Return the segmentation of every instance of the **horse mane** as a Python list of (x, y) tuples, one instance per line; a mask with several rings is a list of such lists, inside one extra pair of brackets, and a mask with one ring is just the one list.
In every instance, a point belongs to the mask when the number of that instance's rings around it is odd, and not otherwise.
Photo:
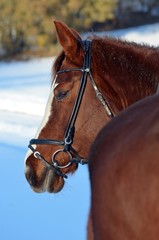
[(94, 45), (92, 49), (94, 55), (95, 55), (94, 59), (98, 59), (99, 65), (97, 66), (97, 62), (94, 61), (94, 65), (98, 68), (104, 65), (103, 69), (107, 73), (111, 71), (111, 74), (116, 71), (119, 74), (126, 73), (126, 75), (131, 77), (136, 75), (136, 80), (142, 84), (145, 80), (151, 86), (152, 82), (159, 81), (158, 77), (159, 65), (159, 47), (150, 46), (146, 44), (142, 44), (128, 41), (116, 38), (111, 38), (107, 36), (99, 37), (94, 34), (91, 38)]
[(124, 45), (128, 47), (128, 46), (132, 47), (130, 46), (136, 47), (141, 49), (145, 48), (150, 50), (154, 50), (159, 49), (158, 47), (152, 46), (143, 42), (144, 43), (137, 43), (133, 41), (129, 41), (121, 38), (119, 37), (112, 37), (107, 35), (99, 36), (93, 33), (91, 34), (93, 35), (90, 35), (89, 34), (88, 39), (92, 40), (99, 41), (106, 44), (107, 42), (119, 45), (120, 43), (120, 46), (124, 46)]
[(52, 81), (53, 81), (55, 74), (56, 76), (57, 70), (58, 72), (60, 68), (64, 59), (65, 59), (65, 55), (64, 51), (61, 51), (60, 53), (56, 58), (52, 67)]

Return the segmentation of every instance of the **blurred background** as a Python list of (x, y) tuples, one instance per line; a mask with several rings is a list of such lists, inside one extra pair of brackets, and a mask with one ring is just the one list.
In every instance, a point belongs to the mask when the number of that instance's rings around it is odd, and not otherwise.
[(99, 1), (91, 0), (82, 0), (78, 1), (74, 0), (20, 0), (0, 0), (0, 58), (15, 56), (14, 57), (28, 58), (30, 56), (44, 56), (48, 55), (51, 56), (57, 54), (59, 49), (53, 24), (53, 19), (58, 19), (63, 21), (67, 24), (81, 33), (88, 31), (90, 32), (95, 31), (105, 31), (119, 28), (123, 28), (141, 25), (158, 21), (159, 15), (159, 0), (153, 0), (97, 0)]
[(64, 239), (69, 240), (85, 240), (87, 219), (89, 211), (90, 197), (89, 179), (87, 166), (81, 166), (75, 174), (67, 179), (63, 190), (57, 194), (39, 194), (32, 192), (24, 176), (24, 160), (29, 140), (33, 138), (43, 117), (46, 103), (50, 90), (52, 65), (56, 56), (60, 52), (60, 47), (57, 41), (53, 20), (57, 19), (62, 21), (79, 32), (84, 37), (93, 32), (100, 35), (107, 35), (120, 38), (139, 43), (145, 43), (155, 46), (159, 46), (159, 0), (153, 0), (82, 0), (79, 1), (73, 0), (0, 0), (0, 172), (0, 187), (1, 191), (0, 204), (0, 239), (5, 240), (14, 239), (18, 240), (51, 239), (60, 240)]

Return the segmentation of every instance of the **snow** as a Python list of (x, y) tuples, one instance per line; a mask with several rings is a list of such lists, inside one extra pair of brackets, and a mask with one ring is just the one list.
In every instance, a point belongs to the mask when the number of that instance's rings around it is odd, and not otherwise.
[(51, 68), (54, 58), (45, 58), (43, 59), (39, 59), (33, 60), (26, 62), (20, 62), (0, 63), (0, 116), (0, 142), (7, 143), (14, 145), (18, 145), (23, 146), (27, 144), (28, 139), (34, 136), (37, 128), (41, 120), (44, 113), (45, 106), (50, 89), (51, 75)]
[(122, 38), (120, 39), (125, 39), (129, 41), (133, 41), (137, 43), (141, 43), (148, 44), (155, 47), (159, 45), (159, 23), (155, 23), (157, 24), (150, 25), (140, 26), (136, 28), (136, 27), (131, 28), (122, 30), (124, 29), (113, 31), (107, 32), (107, 34), (111, 36), (116, 37), (116, 36)]
[[(23, 169), (23, 160), (26, 152), (29, 139), (33, 138), (36, 132), (44, 114), (45, 105), (50, 92), (51, 74), (52, 64), (55, 58), (50, 58), (36, 59), (25, 62), (0, 62), (0, 152), (1, 156), (0, 161), (1, 172), (0, 177), (1, 194), (0, 203), (0, 239), (6, 240), (10, 239), (23, 240), (28, 239), (32, 240), (36, 238), (39, 240), (51, 238), (51, 239), (82, 240), (86, 239), (86, 225), (89, 208), (90, 194), (87, 167), (80, 167), (76, 173), (68, 178), (65, 188), (62, 192), (55, 195), (43, 194), (36, 194), (32, 192), (24, 176)], [(113, 31), (105, 33), (98, 33), (123, 38), (132, 41), (146, 43), (151, 45), (158, 46), (159, 42), (159, 23), (123, 30)]]

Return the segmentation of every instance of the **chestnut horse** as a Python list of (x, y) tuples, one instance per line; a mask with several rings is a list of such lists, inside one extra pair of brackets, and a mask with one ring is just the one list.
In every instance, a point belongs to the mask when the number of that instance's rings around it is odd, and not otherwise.
[(57, 192), (61, 190), (64, 184), (64, 179), (67, 173), (73, 172), (77, 169), (78, 163), (86, 163), (86, 161), (90, 147), (99, 131), (110, 119), (131, 104), (146, 96), (155, 94), (159, 80), (159, 49), (140, 45), (106, 37), (101, 37), (91, 36), (89, 40), (82, 41), (78, 33), (75, 30), (68, 28), (63, 22), (55, 21), (55, 25), (58, 39), (63, 49), (61, 53), (57, 58), (53, 67), (53, 77), (50, 96), (46, 108), (44, 118), (35, 138), (30, 141), (29, 148), (25, 161), (25, 174), (28, 181), (33, 190), (37, 192)]
[(125, 110), (104, 127), (100, 132), (90, 150), (89, 163), (89, 168), (91, 184), (91, 214), (93, 225), (94, 239), (103, 240), (142, 240), (155, 240), (159, 239), (159, 95), (158, 94), (146, 98), (134, 104)]

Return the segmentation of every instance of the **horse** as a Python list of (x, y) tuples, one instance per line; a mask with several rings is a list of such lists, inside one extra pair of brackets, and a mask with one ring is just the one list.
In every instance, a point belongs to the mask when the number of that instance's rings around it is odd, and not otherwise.
[(101, 128), (122, 110), (137, 101), (156, 92), (157, 87), (159, 80), (159, 49), (149, 46), (141, 45), (107, 37), (91, 36), (85, 40), (81, 40), (80, 34), (60, 21), (54, 21), (58, 40), (63, 49), (54, 63), (52, 71), (52, 75), (51, 89), (44, 117), (35, 137), (29, 144), (29, 150), (26, 155), (25, 162), (25, 175), (28, 182), (33, 190), (38, 193), (44, 192), (55, 193), (59, 192), (63, 187), (68, 173), (73, 173), (77, 168), (79, 163), (84, 164), (88, 162), (87, 159), (90, 147)]
[(159, 94), (147, 97), (135, 103), (123, 111), (103, 128), (98, 135), (91, 148), (89, 158), (89, 168), (91, 187), (91, 217), (93, 228), (94, 239), (103, 240), (109, 239), (114, 240), (122, 240), (126, 239), (133, 240), (137, 240), (141, 239), (148, 240), (155, 240), (159, 238), (159, 150)]

